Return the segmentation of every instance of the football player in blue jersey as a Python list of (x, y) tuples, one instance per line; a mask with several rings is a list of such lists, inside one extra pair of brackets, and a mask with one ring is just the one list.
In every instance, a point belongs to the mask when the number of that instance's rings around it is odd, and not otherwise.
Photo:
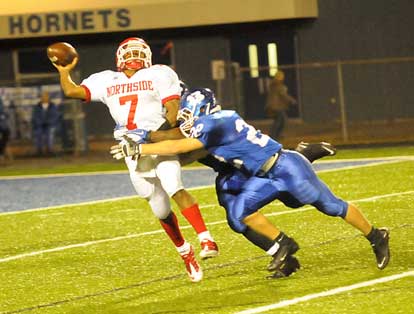
[(234, 231), (244, 234), (249, 230), (270, 240), (273, 259), (267, 269), (275, 271), (274, 278), (290, 274), (286, 269), (295, 271), (299, 264), (293, 254), (300, 248), (295, 240), (287, 236), (267, 220), (258, 210), (275, 199), (282, 201), (287, 207), (296, 208), (308, 204), (312, 205), (327, 215), (341, 217), (348, 223), (359, 230), (370, 242), (374, 251), (379, 269), (385, 268), (390, 260), (389, 245), (389, 231), (385, 228), (376, 228), (368, 221), (357, 207), (336, 197), (324, 183), (316, 175), (309, 161), (297, 152), (283, 149), (282, 145), (248, 124), (234, 111), (221, 109), (216, 103), (213, 92), (208, 89), (194, 89), (183, 95), (178, 118), (182, 121), (179, 128), (186, 138), (149, 144), (142, 144), (126, 139), (125, 141), (111, 148), (111, 152), (116, 159), (133, 156), (156, 154), (165, 155), (175, 155), (203, 149), (209, 153), (209, 160), (213, 157), (222, 163), (212, 162), (208, 165), (218, 170), (219, 174), (216, 181), (219, 203), (225, 207), (229, 224)]

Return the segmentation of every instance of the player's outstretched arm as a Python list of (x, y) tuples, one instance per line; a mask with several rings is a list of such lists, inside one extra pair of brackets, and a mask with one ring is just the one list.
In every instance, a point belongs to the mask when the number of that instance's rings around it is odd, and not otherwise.
[(60, 84), (64, 93), (67, 97), (79, 99), (86, 100), (87, 96), (85, 89), (81, 86), (80, 86), (73, 82), (70, 74), (71, 70), (75, 67), (78, 61), (76, 56), (73, 61), (69, 64), (65, 66), (57, 65), (56, 63), (52, 63), (58, 71), (60, 76)]
[(163, 141), (161, 142), (149, 144), (140, 144), (139, 150), (141, 155), (176, 155), (200, 149), (204, 147), (203, 143), (199, 140), (195, 138), (183, 138), (185, 139)]
[(191, 138), (186, 138), (178, 140), (172, 140), (164, 141), (156, 143), (148, 144), (141, 144), (137, 143), (127, 136), (124, 136), (124, 140), (117, 145), (111, 147), (110, 152), (114, 158), (119, 160), (127, 157), (132, 156), (135, 158), (141, 155), (176, 155), (200, 149), (204, 147), (202, 142), (197, 139)]

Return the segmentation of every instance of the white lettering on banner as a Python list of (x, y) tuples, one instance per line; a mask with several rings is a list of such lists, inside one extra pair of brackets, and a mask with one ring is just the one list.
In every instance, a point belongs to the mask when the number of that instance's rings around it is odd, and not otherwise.
[(10, 16), (8, 18), (8, 35), (33, 35), (38, 33), (83, 32), (113, 29), (125, 29), (131, 26), (130, 10), (124, 8), (119, 9), (110, 9), (92, 10), (76, 12), (37, 14)]

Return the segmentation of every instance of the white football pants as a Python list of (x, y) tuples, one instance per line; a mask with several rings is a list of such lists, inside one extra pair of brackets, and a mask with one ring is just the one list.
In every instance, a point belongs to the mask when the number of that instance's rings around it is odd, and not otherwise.
[(170, 197), (180, 190), (184, 188), (181, 177), (181, 166), (176, 156), (143, 156), (137, 162), (130, 157), (124, 158), (128, 168), (131, 181), (138, 195), (139, 196), (147, 200), (155, 216), (160, 219), (164, 219), (171, 213)]

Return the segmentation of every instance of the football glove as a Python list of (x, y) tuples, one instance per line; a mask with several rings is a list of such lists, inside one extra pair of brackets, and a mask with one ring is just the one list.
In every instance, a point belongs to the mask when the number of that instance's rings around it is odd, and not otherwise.
[(138, 159), (140, 155), (140, 144), (136, 142), (126, 135), (124, 135), (122, 141), (118, 144), (111, 147), (110, 152), (113, 158), (119, 160), (120, 160), (126, 157), (131, 157), (131, 155), (134, 159)]
[(128, 129), (124, 126), (117, 124), (116, 125), (113, 132), (113, 136), (115, 140), (119, 141), (123, 140), (123, 136), (128, 132)]
[(149, 142), (150, 138), (150, 132), (152, 131), (148, 131), (143, 129), (138, 129), (128, 130), (127, 127), (117, 124), (114, 129), (113, 134), (114, 138), (119, 141), (123, 140), (124, 135), (128, 135), (131, 139), (138, 143), (142, 143)]
[(130, 130), (126, 133), (128, 137), (129, 137), (137, 143), (144, 143), (149, 142), (150, 134), (151, 131), (149, 131), (142, 129), (133, 129), (135, 130)]

